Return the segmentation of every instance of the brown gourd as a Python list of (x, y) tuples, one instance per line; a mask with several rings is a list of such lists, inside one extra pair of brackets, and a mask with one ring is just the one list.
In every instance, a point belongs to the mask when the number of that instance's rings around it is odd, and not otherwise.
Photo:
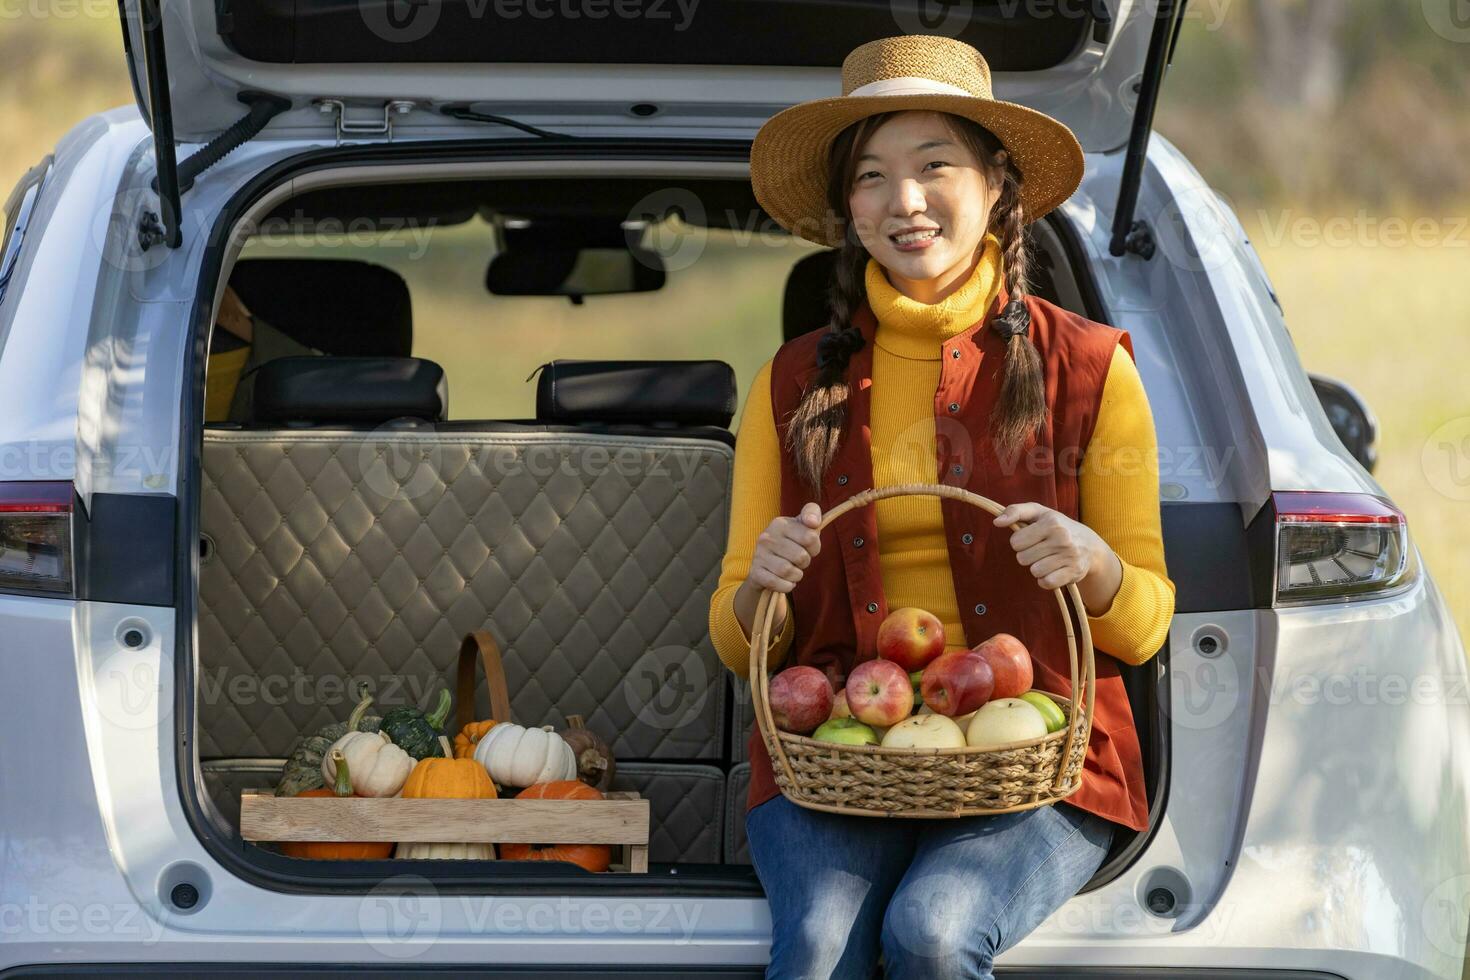
[(567, 715), (568, 727), (559, 733), (572, 749), (576, 760), (578, 779), (592, 787), (605, 791), (611, 787), (615, 773), (615, 759), (610, 748), (596, 733), (585, 727), (583, 716), (577, 714)]

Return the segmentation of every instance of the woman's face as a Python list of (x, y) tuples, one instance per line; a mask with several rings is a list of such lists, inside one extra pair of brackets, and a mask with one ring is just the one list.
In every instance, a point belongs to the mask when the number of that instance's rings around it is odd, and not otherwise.
[[(980, 161), (950, 131), (939, 112), (905, 111), (884, 122), (870, 137), (856, 163), (849, 203), (856, 234), (870, 255), (884, 267), (894, 288), (922, 302), (935, 303), (968, 279), (1000, 188), (991, 190)], [(899, 241), (894, 237), (914, 228), (934, 233), (917, 241)]]

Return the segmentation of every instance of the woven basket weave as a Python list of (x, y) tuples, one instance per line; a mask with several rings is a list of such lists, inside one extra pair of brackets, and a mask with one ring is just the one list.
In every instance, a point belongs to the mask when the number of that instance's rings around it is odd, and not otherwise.
[[(1072, 700), (1049, 691), (1068, 721), (1063, 728), (1037, 739), (997, 749), (951, 748), (890, 748), (836, 744), (777, 730), (769, 703), (768, 650), (777, 607), (775, 591), (763, 588), (758, 601), (751, 640), (750, 677), (755, 717), (771, 758), (776, 785), (791, 802), (816, 810), (867, 816), (927, 818), (999, 814), (1035, 808), (1063, 800), (1080, 788), (1083, 762), (1092, 726), (1095, 695), (1095, 662), (1087, 615), (1075, 584), (1053, 589), (1069, 646), (1071, 692), (1083, 691), (1080, 707)], [(926, 495), (958, 499), (998, 516), (1004, 508), (988, 498), (960, 488), (936, 484), (900, 484), (857, 493), (822, 516), (819, 531), (848, 511), (891, 496)]]

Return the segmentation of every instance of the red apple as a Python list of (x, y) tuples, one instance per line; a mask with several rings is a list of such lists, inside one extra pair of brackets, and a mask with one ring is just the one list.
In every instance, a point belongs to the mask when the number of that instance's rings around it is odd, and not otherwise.
[(910, 716), (914, 703), (914, 690), (907, 671), (891, 660), (876, 659), (858, 664), (849, 675), (845, 687), (848, 705), (853, 717), (866, 724), (886, 728)]
[(930, 612), (916, 607), (903, 607), (889, 613), (880, 624), (876, 639), (876, 646), (879, 657), (896, 663), (907, 672), (919, 671), (942, 653), (945, 645), (945, 633), (941, 621)]
[(983, 656), (989, 663), (994, 674), (994, 686), (990, 699), (1017, 698), (1033, 686), (1033, 668), (1031, 655), (1022, 642), (1012, 634), (1000, 633), (992, 636), (973, 648), (972, 652)]
[(833, 704), (833, 691), (826, 675), (815, 667), (805, 666), (791, 666), (771, 677), (769, 692), (769, 702), (776, 725), (780, 730), (803, 735), (809, 734), (829, 718)]
[(995, 674), (988, 659), (974, 651), (958, 650), (944, 654), (932, 662), (924, 670), (921, 682), (921, 690), (924, 702), (936, 713), (953, 718), (970, 713), (989, 701), (995, 685)]

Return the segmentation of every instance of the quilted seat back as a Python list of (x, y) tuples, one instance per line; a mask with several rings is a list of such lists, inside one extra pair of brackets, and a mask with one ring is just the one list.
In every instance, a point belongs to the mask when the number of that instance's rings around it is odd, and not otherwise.
[[(501, 641), (516, 722), (561, 725), (574, 713), (610, 742), (619, 759), (720, 760), (725, 729), (725, 678), (707, 632), (708, 603), (717, 581), (727, 528), (732, 448), (724, 441), (683, 436), (538, 431), (499, 424), (477, 433), (457, 423), (451, 431), (429, 426), (396, 430), (207, 428), (204, 435), (199, 614), (199, 749), (201, 758), (285, 757), (299, 736), (347, 716), (358, 684), (368, 682), (380, 706), (429, 705), (451, 675), (459, 638), (486, 627)], [(477, 711), (486, 718), (489, 704), (481, 682)]]

